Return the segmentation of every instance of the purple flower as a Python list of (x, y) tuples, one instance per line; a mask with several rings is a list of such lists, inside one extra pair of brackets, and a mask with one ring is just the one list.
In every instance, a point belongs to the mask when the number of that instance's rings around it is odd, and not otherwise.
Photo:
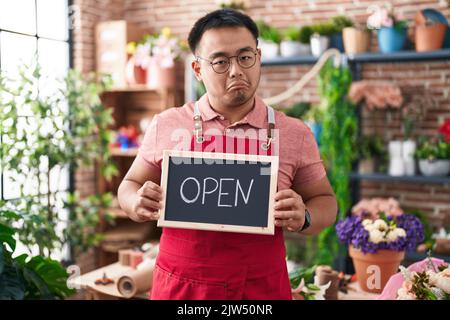
[(395, 223), (397, 227), (404, 229), (406, 233), (406, 237), (399, 236), (393, 242), (383, 241), (376, 243), (369, 241), (369, 233), (362, 224), (364, 217), (356, 216), (350, 216), (338, 222), (336, 226), (337, 235), (340, 241), (348, 245), (350, 245), (360, 249), (364, 253), (374, 253), (380, 250), (410, 251), (415, 250), (418, 244), (424, 241), (424, 231), (423, 226), (419, 219), (415, 216), (410, 214), (403, 214), (394, 218), (390, 216), (386, 219), (388, 223)]

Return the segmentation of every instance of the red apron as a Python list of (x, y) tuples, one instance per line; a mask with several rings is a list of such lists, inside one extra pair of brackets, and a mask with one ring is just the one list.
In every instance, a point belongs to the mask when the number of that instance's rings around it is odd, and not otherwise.
[[(285, 258), (285, 248), (282, 228), (276, 227), (274, 235), (264, 235), (171, 228), (163, 228), (158, 255), (154, 271), (151, 299), (176, 300), (180, 299), (191, 300), (241, 300), (245, 299), (258, 300), (292, 299), (290, 285)], [(197, 140), (194, 136), (191, 143), (191, 151), (202, 151), (207, 147), (207, 152), (215, 152), (213, 144), (220, 147), (217, 152), (223, 152), (230, 143), (234, 143), (234, 148), (231, 152), (249, 154), (249, 150), (254, 151), (254, 142), (247, 138), (243, 141), (239, 138), (233, 138), (225, 136), (201, 136), (204, 140)], [(266, 151), (258, 140), (257, 154), (271, 155), (271, 143)], [(239, 146), (245, 146), (245, 150), (239, 150)]]

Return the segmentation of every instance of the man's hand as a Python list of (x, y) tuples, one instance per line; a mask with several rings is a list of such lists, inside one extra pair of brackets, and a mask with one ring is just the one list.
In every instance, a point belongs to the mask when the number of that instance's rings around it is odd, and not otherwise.
[(137, 192), (138, 196), (132, 206), (132, 213), (135, 218), (138, 222), (141, 222), (153, 220), (158, 220), (160, 216), (158, 212), (162, 207), (163, 191), (161, 187), (157, 184), (151, 181), (146, 181), (142, 186)]
[(291, 189), (288, 189), (277, 192), (275, 196), (275, 210), (274, 214), (275, 220), (275, 225), (281, 227), (286, 227), (289, 231), (293, 232), (297, 231), (304, 225), (305, 221), (305, 205), (301, 196)]

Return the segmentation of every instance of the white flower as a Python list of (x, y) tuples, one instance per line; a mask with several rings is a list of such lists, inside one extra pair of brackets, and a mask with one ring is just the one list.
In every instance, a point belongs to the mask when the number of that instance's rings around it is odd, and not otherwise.
[(380, 219), (378, 219), (373, 223), (375, 227), (375, 228), (381, 231), (386, 231), (388, 229), (388, 225), (387, 224), (384, 220)]
[(376, 244), (381, 242), (385, 240), (384, 237), (385, 234), (382, 232), (376, 229), (369, 231), (369, 241)]
[(438, 273), (430, 272), (429, 277), (430, 281), (430, 285), (431, 284), (441, 289), (448, 294), (450, 294), (450, 269), (448, 268)]
[(402, 228), (396, 228), (392, 231), (390, 232), (394, 232), (394, 234), (398, 237), (406, 237), (406, 231)]
[(362, 225), (365, 227), (369, 225), (372, 225), (372, 220), (370, 219), (365, 219), (362, 221)]
[(415, 295), (411, 293), (406, 289), (402, 287), (397, 292), (397, 300), (416, 300), (416, 299)]
[(397, 234), (393, 231), (395, 230), (390, 230), (392, 231), (388, 232), (386, 236), (387, 242), (392, 242), (396, 240), (397, 240)]

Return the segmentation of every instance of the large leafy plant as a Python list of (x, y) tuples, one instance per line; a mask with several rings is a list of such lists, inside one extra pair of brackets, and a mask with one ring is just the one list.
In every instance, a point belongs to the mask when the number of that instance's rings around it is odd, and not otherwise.
[[(67, 286), (68, 273), (57, 261), (40, 256), (29, 256), (25, 254), (13, 257), (16, 246), (16, 240), (13, 238), (17, 230), (0, 222), (0, 300), (11, 299), (17, 300), (24, 299), (62, 299), (75, 293), (74, 289), (69, 289)], [(15, 221), (20, 220), (20, 216), (15, 212), (7, 210), (0, 210), (0, 216)]]
[[(322, 125), (321, 142), (320, 151), (325, 164), (330, 182), (336, 195), (339, 211), (338, 220), (343, 219), (351, 206), (351, 198), (349, 182), (349, 174), (352, 168), (352, 164), (357, 155), (355, 149), (358, 127), (355, 107), (347, 98), (348, 93), (352, 80), (351, 71), (343, 65), (335, 66), (330, 59), (321, 70), (318, 77), (318, 88), (321, 101), (321, 109), (325, 110)], [(334, 258), (344, 249), (339, 247), (335, 231), (334, 226), (330, 226), (322, 231), (318, 236), (318, 252), (315, 259), (315, 263), (331, 265)]]
[[(38, 246), (40, 256), (50, 256), (55, 249), (61, 249), (64, 244), (71, 244), (75, 253), (83, 252), (88, 247), (96, 244), (101, 239), (96, 233), (99, 214), (110, 206), (110, 196), (98, 195), (87, 200), (79, 198), (78, 194), (58, 189), (63, 172), (69, 168), (75, 170), (80, 167), (98, 164), (100, 172), (108, 179), (118, 172), (108, 152), (108, 145), (111, 140), (109, 126), (113, 123), (111, 110), (102, 105), (99, 95), (111, 85), (107, 77), (98, 82), (94, 74), (84, 75), (72, 69), (63, 80), (52, 81), (49, 86), (41, 72), (39, 65), (23, 66), (19, 69), (18, 76), (11, 79), (2, 73), (0, 77), (0, 130), (2, 138), (0, 145), (0, 166), (4, 172), (8, 172), (14, 185), (18, 186), (18, 198), (10, 200), (0, 206), (4, 210), (12, 210), (20, 215), (20, 219), (13, 219), (9, 216), (1, 216), (0, 221), (9, 226), (17, 225), (18, 239), (32, 251), (33, 247)], [(50, 94), (45, 94), (37, 88), (54, 88)], [(62, 230), (57, 230), (61, 223), (66, 223), (69, 227)], [(68, 215), (64, 217), (61, 213), (64, 208), (68, 209)], [(88, 232), (87, 236), (80, 231)]]

